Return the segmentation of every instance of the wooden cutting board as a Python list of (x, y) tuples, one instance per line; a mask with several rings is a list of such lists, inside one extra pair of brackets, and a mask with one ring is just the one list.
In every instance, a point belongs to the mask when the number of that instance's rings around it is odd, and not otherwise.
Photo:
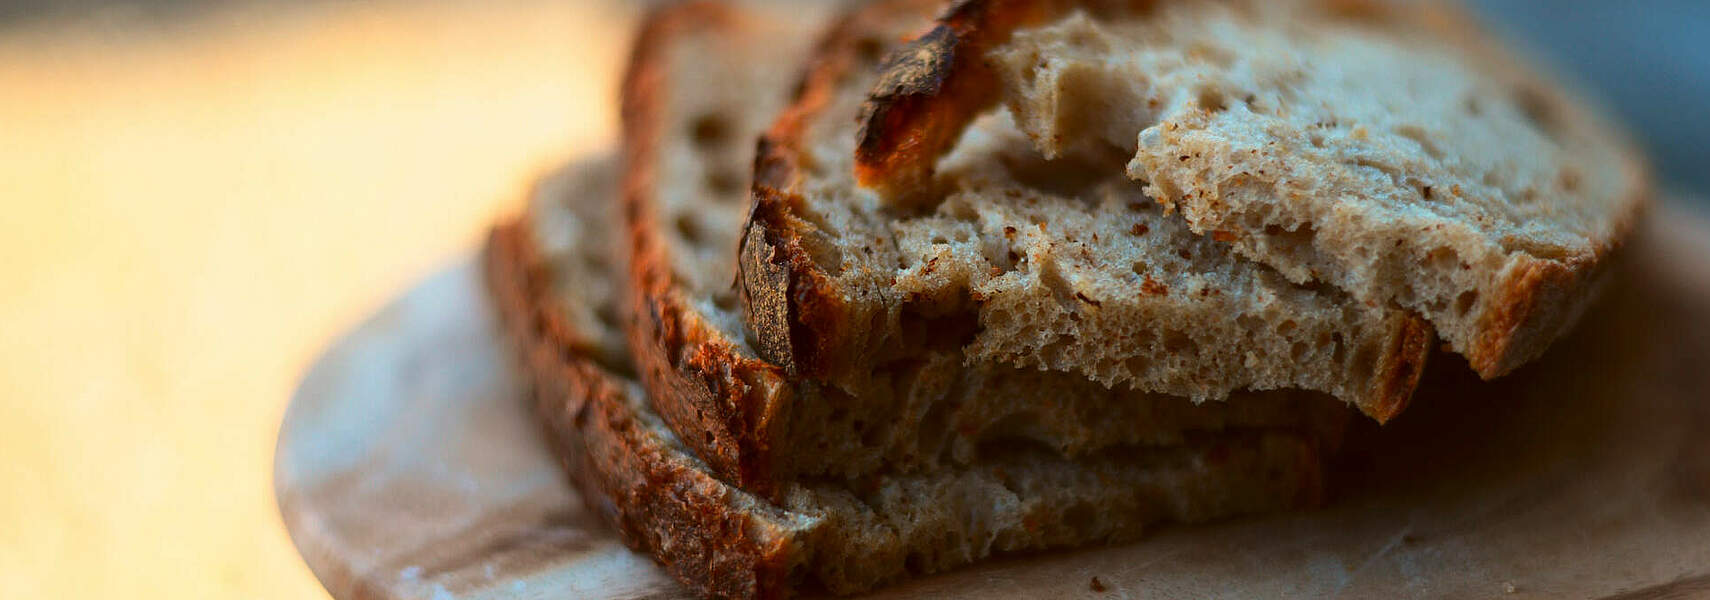
[[(875, 597), (987, 598), (994, 597), (1166, 598), (1320, 596), (1362, 597), (1663, 598), (1710, 596), (1710, 224), (1679, 209), (1664, 208), (1650, 220), (1603, 301), (1542, 361), (1498, 382), (1482, 383), (1451, 355), (1438, 355), (1410, 409), (1388, 426), (1357, 429), (1339, 466), (1333, 502), (1320, 511), (1245, 519), (1204, 527), (1165, 529), (1136, 544), (1009, 558), (888, 588)], [(274, 484), (284, 520), (307, 563), (336, 598), (679, 598), (686, 593), (645, 557), (631, 552), (569, 490), (534, 429), (471, 263), (429, 280), (340, 341), (309, 371), (288, 412), (278, 442)]]

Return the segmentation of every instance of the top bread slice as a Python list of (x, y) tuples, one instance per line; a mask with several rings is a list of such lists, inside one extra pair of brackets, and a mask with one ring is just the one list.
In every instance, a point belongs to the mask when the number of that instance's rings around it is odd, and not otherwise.
[(1103, 148), (1128, 155), (1125, 172), (1192, 228), (1302, 284), (1328, 284), (1364, 302), (1416, 311), (1485, 378), (1498, 377), (1536, 357), (1570, 328), (1593, 297), (1598, 275), (1631, 230), (1650, 193), (1643, 161), (1622, 134), (1526, 65), (1451, 6), (1435, 2), (1394, 3), (1345, 0), (1118, 2), (1050, 0), (976, 0), (961, 3), (909, 50), (934, 59), (926, 85), (885, 89), (865, 132), (858, 170), (865, 181), (898, 207), (938, 201), (916, 191), (967, 124), (1001, 102), (1046, 158)]
[(700, 597), (779, 598), (803, 588), (850, 594), (899, 578), (952, 568), (997, 553), (1132, 539), (1161, 521), (1190, 522), (1312, 504), (1321, 494), (1323, 459), (1329, 448), (1302, 431), (1248, 430), (1205, 434), (1175, 446), (1069, 460), (1053, 452), (1022, 446), (989, 455), (978, 464), (916, 475), (879, 475), (852, 488), (823, 481), (784, 485), (776, 503), (727, 483), (693, 455), (648, 407), (619, 335), (622, 268), (614, 175), (604, 162), (567, 169), (546, 178), (533, 192), (525, 218), (497, 227), (484, 253), (484, 273), (501, 319), (532, 384), (535, 406), (560, 459), (589, 509), (615, 526), (628, 545), (647, 552)]
[(795, 103), (769, 130), (756, 166), (755, 203), (742, 249), (742, 285), (748, 322), (763, 356), (802, 377), (820, 378), (846, 386), (932, 351), (960, 354), (966, 368), (1000, 365), (1072, 376), (1109, 387), (1216, 401), (1242, 390), (1303, 390), (1336, 396), (1383, 422), (1404, 408), (1432, 346), (1429, 325), (1410, 311), (1360, 302), (1331, 287), (1295, 285), (1273, 269), (1237, 258), (1226, 244), (1203, 238), (1163, 211), (1121, 172), (1126, 156), (1098, 147), (1053, 161), (1042, 160), (1002, 112), (957, 139), (938, 176), (914, 191), (938, 200), (919, 210), (890, 206), (855, 182), (853, 161), (871, 128), (860, 132), (858, 118), (881, 121), (909, 113), (907, 108), (876, 112), (867, 92), (874, 87), (908, 89), (931, 83), (933, 65), (946, 54), (916, 51), (933, 33), (879, 65), (876, 57), (896, 48), (905, 26), (834, 48), (823, 48)]
[(879, 49), (858, 50), (929, 23), (937, 3), (927, 0), (890, 0), (865, 4), (838, 19), (814, 52), (807, 51), (808, 36), (788, 18), (705, 2), (668, 7), (647, 19), (624, 85), (624, 214), (628, 235), (631, 347), (654, 408), (716, 474), (763, 495), (781, 494), (781, 484), (800, 479), (861, 480), (882, 472), (911, 473), (971, 464), (991, 447), (1036, 443), (1068, 456), (1088, 456), (1115, 449), (1171, 446), (1207, 432), (1282, 427), (1319, 434), (1347, 411), (1324, 395), (1290, 390), (1241, 394), (1228, 402), (1196, 406), (1184, 397), (1108, 388), (1080, 375), (995, 364), (967, 366), (959, 348), (927, 348), (909, 361), (890, 364), (843, 383), (797, 376), (757, 355), (744, 331), (733, 284), (737, 276), (737, 237), (747, 210), (747, 172), (755, 153), (753, 142), (787, 101), (801, 56), (865, 56), (871, 67)]

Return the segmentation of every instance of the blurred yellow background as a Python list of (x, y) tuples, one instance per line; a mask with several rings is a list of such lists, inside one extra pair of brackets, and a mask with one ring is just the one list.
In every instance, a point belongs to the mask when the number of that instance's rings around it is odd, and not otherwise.
[(615, 78), (634, 12), (613, 2), (276, 3), (223, 9), (184, 20), (143, 26), (99, 18), (46, 22), (0, 31), (0, 366), (0, 598), (311, 598), (325, 595), (294, 551), (276, 513), (270, 478), (276, 428), (297, 379), (323, 346), (395, 295), (473, 248), (491, 219), (516, 207), (528, 178), (563, 159), (598, 151), (613, 137)]

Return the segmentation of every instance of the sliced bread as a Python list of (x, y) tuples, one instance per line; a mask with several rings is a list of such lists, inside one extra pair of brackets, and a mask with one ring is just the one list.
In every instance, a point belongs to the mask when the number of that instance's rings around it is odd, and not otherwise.
[[(763, 356), (794, 374), (849, 386), (930, 353), (953, 353), (967, 369), (1006, 367), (1066, 375), (1106, 387), (1217, 401), (1244, 390), (1302, 390), (1336, 396), (1383, 422), (1404, 408), (1432, 345), (1428, 324), (1408, 311), (1360, 302), (1331, 287), (1295, 285), (1273, 269), (1237, 258), (1226, 244), (1203, 238), (1165, 212), (1122, 174), (1123, 155), (1099, 147), (1051, 162), (1040, 159), (1002, 112), (957, 139), (938, 176), (915, 191), (938, 199), (920, 210), (890, 206), (854, 181), (854, 158), (876, 128), (859, 131), (858, 116), (882, 123), (910, 111), (873, 109), (895, 98), (867, 95), (872, 87), (909, 89), (926, 80), (953, 49), (917, 50), (940, 34), (930, 34), (880, 67), (878, 57), (899, 46), (903, 34), (922, 28), (910, 19), (892, 18), (823, 45), (796, 101), (768, 132), (756, 167), (755, 204), (744, 240), (740, 265), (747, 320)], [(947, 14), (955, 16), (969, 4), (957, 3)]]
[(1367, 303), (1417, 312), (1485, 378), (1500, 376), (1537, 356), (1570, 328), (1593, 296), (1597, 276), (1629, 232), (1650, 191), (1641, 158), (1622, 134), (1489, 37), (1471, 19), (1446, 3), (1338, 0), (1131, 2), (1044, 0), (977, 0), (962, 2), (907, 51), (925, 65), (902, 85), (880, 84), (855, 169), (889, 203), (916, 210), (941, 199), (919, 191), (967, 124), (1001, 102), (1047, 159), (1078, 152), (1115, 151), (1127, 157), (1126, 174), (1193, 229), (1301, 284), (1326, 284)]
[(693, 592), (706, 597), (777, 598), (808, 588), (848, 594), (904, 577), (954, 568), (993, 554), (1132, 539), (1160, 522), (1197, 522), (1239, 514), (1312, 504), (1321, 494), (1323, 448), (1314, 438), (1294, 431), (1257, 429), (1198, 434), (1175, 446), (1100, 454), (1075, 460), (1025, 444), (1005, 445), (972, 465), (913, 475), (880, 475), (853, 486), (825, 482), (781, 484), (775, 501), (731, 485), (691, 452), (649, 406), (624, 352), (608, 352), (618, 329), (613, 281), (622, 276), (622, 258), (612, 234), (618, 230), (611, 174), (597, 164), (554, 175), (536, 190), (525, 219), (500, 226), (491, 237), (484, 256), (487, 285), (533, 389), (535, 406), (559, 457), (588, 507), (614, 525), (628, 544), (650, 554)]
[[(1112, 449), (1177, 445), (1201, 433), (1254, 428), (1292, 428), (1331, 438), (1347, 410), (1323, 395), (1291, 390), (1242, 394), (1228, 402), (1197, 406), (1185, 397), (1109, 388), (1077, 374), (998, 364), (966, 365), (960, 347), (926, 344), (913, 356), (838, 382), (796, 376), (757, 355), (744, 331), (732, 283), (737, 277), (737, 237), (746, 214), (747, 174), (755, 139), (787, 99), (794, 66), (806, 52), (808, 36), (786, 19), (703, 2), (668, 7), (647, 20), (624, 86), (624, 216), (629, 234), (630, 342), (654, 408), (716, 474), (764, 495), (782, 493), (778, 483), (801, 479), (862, 480), (880, 472), (908, 473), (976, 463), (984, 449), (1008, 443), (1039, 444), (1067, 456), (1093, 455)], [(894, 39), (931, 18), (933, 1), (892, 0), (869, 4), (842, 18), (821, 44), (822, 52), (840, 54), (877, 39)], [(750, 313), (769, 309), (750, 305)]]

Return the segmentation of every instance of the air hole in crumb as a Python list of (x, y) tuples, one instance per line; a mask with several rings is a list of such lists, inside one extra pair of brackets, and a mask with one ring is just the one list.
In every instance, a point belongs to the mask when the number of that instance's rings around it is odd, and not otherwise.
[(1221, 112), (1227, 108), (1226, 101), (1223, 94), (1218, 90), (1209, 87), (1200, 89), (1197, 94), (1196, 101), (1200, 107), (1206, 110), (1214, 112)]
[(738, 297), (732, 292), (728, 290), (713, 294), (712, 300), (714, 307), (722, 311), (729, 313), (735, 312), (738, 308)]
[(1512, 97), (1516, 107), (1528, 119), (1545, 135), (1553, 138), (1560, 124), (1555, 108), (1550, 99), (1543, 91), (1530, 87), (1521, 87), (1514, 90)]
[(862, 62), (869, 63), (878, 63), (884, 56), (884, 49), (882, 44), (879, 39), (872, 37), (863, 37), (855, 42), (855, 50), (857, 55)]
[(616, 307), (608, 303), (603, 303), (595, 310), (595, 315), (603, 327), (614, 330), (622, 326), (621, 316)]
[(1240, 315), (1235, 319), (1238, 326), (1248, 331), (1259, 331), (1263, 327), (1262, 322), (1259, 318), (1249, 315)]
[(1143, 356), (1132, 356), (1123, 361), (1123, 368), (1129, 376), (1136, 376), (1145, 372), (1149, 364), (1149, 360)]
[(1288, 335), (1298, 328), (1297, 322), (1291, 319), (1287, 319), (1278, 325), (1277, 331), (1279, 335)]
[(743, 178), (729, 171), (720, 169), (711, 171), (707, 175), (707, 184), (710, 190), (714, 192), (718, 199), (726, 201), (738, 199), (743, 191)]
[(1308, 350), (1308, 346), (1303, 342), (1297, 341), (1290, 345), (1290, 354), (1291, 360), (1298, 361), (1304, 358)]
[[(1099, 184), (1109, 180), (1109, 173), (1120, 172), (1124, 169), (1129, 157), (1117, 151), (1103, 152), (1088, 151), (1068, 153), (1054, 160), (1047, 160), (1035, 152), (1017, 156), (1005, 155), (999, 159), (1007, 174), (1017, 182), (1040, 193), (1063, 198), (1077, 198), (1090, 196)], [(1029, 216), (1036, 223), (1042, 222), (1039, 216)]]
[(1478, 291), (1467, 291), (1459, 295), (1455, 303), (1455, 310), (1457, 314), (1463, 316), (1467, 314), (1477, 302), (1478, 298)]
[(1180, 354), (1189, 351), (1193, 346), (1192, 340), (1183, 332), (1176, 330), (1165, 331), (1164, 338), (1164, 349), (1168, 352), (1176, 354)]
[(727, 120), (722, 114), (711, 113), (700, 116), (693, 121), (691, 134), (694, 144), (701, 149), (711, 149), (723, 146), (730, 137), (730, 127)]
[(1299, 224), (1295, 230), (1286, 229), (1279, 225), (1272, 224), (1265, 226), (1263, 230), (1268, 239), (1271, 246), (1279, 250), (1297, 254), (1310, 248), (1315, 243), (1316, 229), (1308, 224)]
[(682, 214), (675, 219), (674, 224), (677, 231), (683, 240), (690, 245), (699, 245), (703, 241), (700, 226), (692, 214)]

